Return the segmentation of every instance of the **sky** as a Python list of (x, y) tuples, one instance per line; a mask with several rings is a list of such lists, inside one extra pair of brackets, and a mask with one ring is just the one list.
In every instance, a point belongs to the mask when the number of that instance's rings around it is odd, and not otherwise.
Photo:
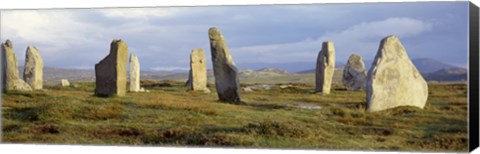
[(344, 64), (352, 53), (360, 55), (366, 61), (373, 60), (382, 38), (391, 35), (398, 36), (411, 59), (420, 58), (430, 58), (461, 67), (467, 67), (468, 46), (468, 2), (416, 2), (412, 3), (377, 3), (274, 5), (230, 6), (120, 8), (88, 9), (13, 10), (1, 11), (0, 28), (0, 41), (10, 39), (13, 43), (19, 65), (23, 65), (27, 46), (32, 44), (38, 48), (46, 67), (94, 69), (94, 65), (109, 53), (110, 42), (114, 39), (122, 39), (128, 44), (130, 53), (137, 53), (142, 70), (173, 71), (189, 71), (189, 56), (192, 49), (204, 48), (207, 59), (207, 67), (211, 69), (211, 59), (208, 32), (209, 27), (217, 27), (222, 31), (234, 62), (241, 69), (258, 69), (266, 67), (274, 67), (286, 69), (292, 72), (313, 69), (323, 41), (333, 41), (336, 51), (336, 61)]

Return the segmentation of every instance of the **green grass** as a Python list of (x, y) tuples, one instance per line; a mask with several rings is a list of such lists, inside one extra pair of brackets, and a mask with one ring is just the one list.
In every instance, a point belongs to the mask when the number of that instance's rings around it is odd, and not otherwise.
[[(302, 84), (290, 88), (253, 92), (242, 92), (242, 100), (244, 104), (238, 105), (219, 102), (213, 85), (209, 85), (212, 93), (207, 93), (187, 91), (183, 86), (183, 82), (167, 81), (150, 81), (142, 83), (151, 93), (129, 93), (124, 97), (101, 98), (93, 95), (94, 83), (77, 83), (70, 87), (46, 87), (45, 91), (23, 92), (10, 92), (3, 94), (2, 101), (2, 142), (19, 143), (91, 144), (112, 145), (198, 146), (221, 147), (276, 148), (326, 149), (373, 150), (440, 151), (468, 151), (467, 124), (467, 84), (429, 84), (430, 95), (424, 110), (413, 107), (403, 107), (372, 113), (364, 111), (365, 101), (365, 91), (346, 91), (344, 87), (335, 84), (330, 95), (324, 96), (314, 93), (314, 85)], [(321, 106), (321, 110), (312, 110), (293, 107), (288, 104), (308, 104)]]

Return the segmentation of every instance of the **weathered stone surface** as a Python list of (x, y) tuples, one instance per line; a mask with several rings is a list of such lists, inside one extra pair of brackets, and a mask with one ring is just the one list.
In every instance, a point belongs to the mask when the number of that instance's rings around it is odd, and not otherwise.
[(61, 79), (61, 86), (63, 87), (70, 86), (70, 84), (68, 80), (66, 79)]
[(43, 65), (43, 60), (40, 55), (37, 48), (33, 46), (28, 46), (26, 51), (26, 55), (24, 69), (23, 79), (30, 85), (32, 89), (42, 89), (43, 87), (43, 69), (44, 63)]
[(322, 48), (318, 55), (317, 59), (316, 72), (316, 90), (317, 92), (321, 92), (323, 94), (329, 94), (330, 92), (333, 76), (335, 68), (335, 52), (334, 45), (332, 41), (327, 41), (322, 43)]
[(120, 39), (121, 40), (114, 40), (111, 42), (110, 53), (105, 58), (95, 65), (96, 85), (95, 94), (99, 96), (113, 96), (111, 95), (123, 96), (126, 94), (126, 90), (127, 82), (126, 76), (128, 57), (128, 47), (126, 43)]
[(238, 71), (233, 61), (226, 43), (222, 34), (219, 29), (215, 28), (210, 28), (208, 33), (209, 33), (210, 44), (212, 57), (214, 75), (215, 77), (215, 84), (218, 96), (220, 100), (228, 102), (237, 103), (241, 102), (240, 93), (240, 87), (238, 75)]
[(207, 87), (207, 75), (206, 60), (204, 52), (204, 50), (200, 48), (192, 50), (190, 57), (190, 67), (189, 78), (186, 84), (186, 87), (191, 90), (196, 91), (203, 91), (207, 93), (211, 92), (210, 91)]
[(138, 58), (134, 53), (131, 53), (130, 56), (130, 70), (129, 74), (130, 80), (130, 84), (129, 91), (134, 92), (139, 92), (140, 90), (140, 66)]
[(3, 42), (1, 46), (2, 62), (2, 90), (5, 91), (15, 90), (22, 91), (31, 91), (32, 89), (24, 80), (19, 77), (18, 64), (18, 62), (14, 52), (12, 42), (8, 39), (4, 44)]
[(366, 72), (364, 63), (362, 59), (359, 55), (353, 54), (349, 57), (347, 64), (344, 69), (342, 81), (345, 86), (348, 90), (364, 90), (366, 85), (366, 78), (367, 74)]
[(428, 88), (427, 83), (409, 58), (404, 48), (399, 39), (395, 36), (388, 36), (381, 41), (377, 54), (367, 76), (366, 96), (367, 100), (366, 109), (371, 112), (375, 111), (379, 111), (400, 106), (415, 106), (421, 108), (425, 106), (428, 96)]

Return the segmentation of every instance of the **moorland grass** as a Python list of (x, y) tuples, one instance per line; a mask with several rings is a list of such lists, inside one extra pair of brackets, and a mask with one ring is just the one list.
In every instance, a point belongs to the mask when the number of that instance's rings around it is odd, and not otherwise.
[[(124, 97), (101, 98), (93, 95), (94, 83), (73, 83), (71, 87), (46, 86), (46, 90), (29, 92), (7, 92), (2, 95), (2, 141), (10, 143), (75, 144), (170, 146), (189, 146), (271, 148), (333, 149), (368, 150), (446, 151), (464, 151), (468, 150), (467, 123), (467, 85), (463, 83), (439, 84), (429, 84), (429, 97), (425, 109), (410, 107), (401, 107), (379, 112), (369, 113), (364, 110), (366, 100), (364, 91), (347, 91), (344, 87), (335, 84), (330, 95), (322, 96), (313, 91), (313, 85), (301, 84), (289, 88), (252, 92), (242, 92), (242, 104), (232, 104), (219, 102), (213, 85), (209, 85), (211, 93), (207, 93), (187, 91), (180, 82), (170, 81), (142, 81), (143, 86), (151, 91), (147, 93), (129, 93)], [(319, 110), (296, 108), (294, 104), (307, 104), (321, 106)]]

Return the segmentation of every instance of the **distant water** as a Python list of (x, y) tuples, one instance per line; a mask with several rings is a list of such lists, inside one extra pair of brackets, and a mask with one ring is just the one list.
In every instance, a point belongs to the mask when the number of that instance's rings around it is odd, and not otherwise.
[(306, 104), (297, 104), (294, 106), (300, 108), (309, 109), (316, 110), (321, 109), (321, 106)]

